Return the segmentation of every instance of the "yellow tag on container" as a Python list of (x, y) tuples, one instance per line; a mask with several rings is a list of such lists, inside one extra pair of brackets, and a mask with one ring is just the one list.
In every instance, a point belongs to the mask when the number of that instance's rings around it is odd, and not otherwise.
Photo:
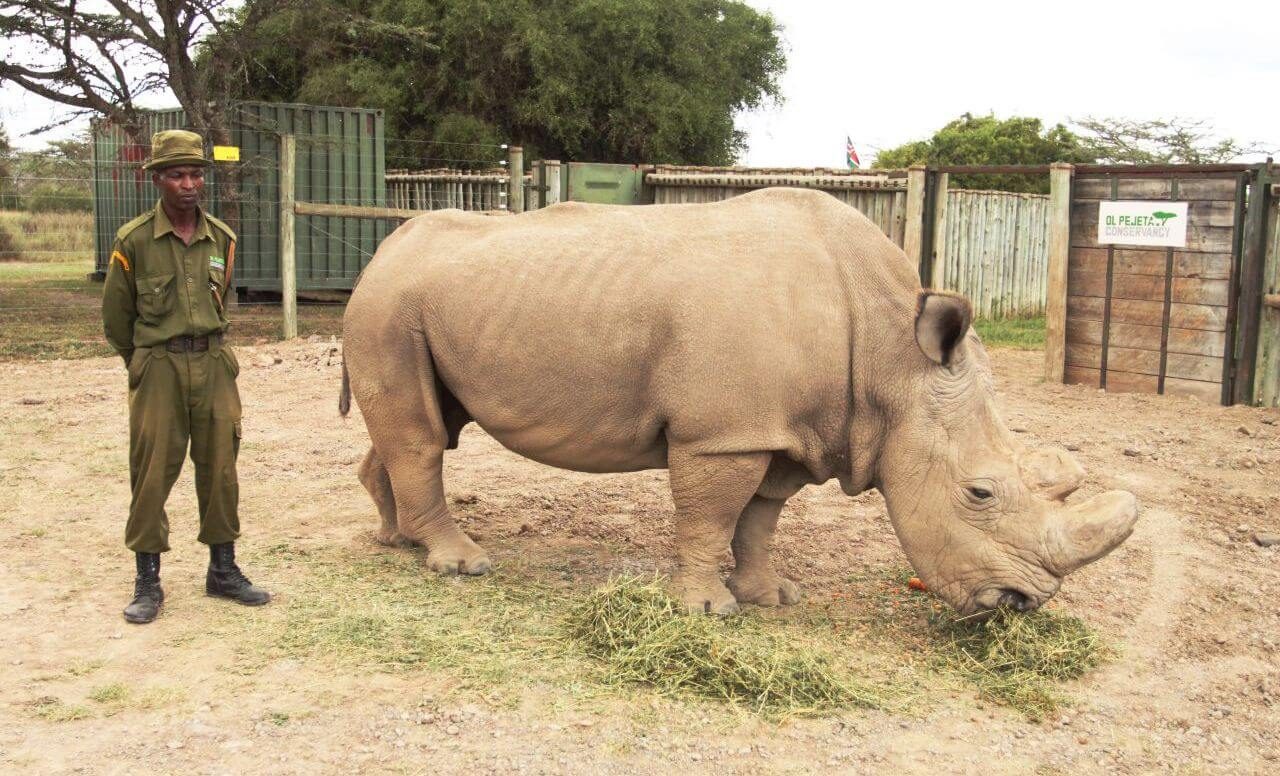
[(215, 146), (213, 148), (213, 157), (215, 161), (240, 161), (240, 151), (239, 147), (231, 146)]

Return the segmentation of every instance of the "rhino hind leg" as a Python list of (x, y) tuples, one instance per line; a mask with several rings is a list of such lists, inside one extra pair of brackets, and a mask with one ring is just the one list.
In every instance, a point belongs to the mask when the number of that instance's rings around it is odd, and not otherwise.
[(412, 545), (412, 541), (399, 532), (396, 507), (389, 474), (372, 446), (358, 468), (358, 477), (368, 491), (378, 510), (381, 520), (381, 524), (377, 536), (378, 542), (384, 545), (406, 547)]
[(796, 583), (778, 574), (771, 563), (771, 546), (780, 512), (786, 499), (770, 499), (756, 495), (751, 499), (738, 520), (732, 543), (736, 566), (727, 583), (729, 589), (740, 603), (751, 603), (763, 606), (793, 605), (800, 600), (800, 588)]
[(771, 457), (769, 453), (725, 454), (701, 455), (688, 453), (677, 448), (668, 453), (672, 494), (676, 509), (676, 571), (674, 581), (677, 594), (691, 611), (730, 615), (738, 609), (737, 600), (721, 580), (719, 570), (720, 559), (729, 544), (739, 517), (762, 481)]
[[(428, 550), (427, 567), (436, 573), (480, 575), (492, 569), (487, 553), (460, 529), (450, 514), (445, 498), (442, 467), (444, 451), (465, 422), (457, 412), (450, 412), (455, 430), (451, 433), (445, 418), (430, 356), (423, 340), (414, 339), (402, 344), (402, 351), (392, 346), (379, 362), (383, 372), (376, 376), (376, 392), (367, 401), (358, 394), (366, 388), (352, 371), (353, 383), (375, 451), (371, 455), (380, 463), (386, 479), (370, 460), (371, 491), (384, 520), (383, 531), (390, 529), (390, 515), (381, 507), (382, 482), (389, 482), (394, 512), (394, 528), (407, 542), (423, 544)], [(403, 364), (417, 367), (406, 374)]]

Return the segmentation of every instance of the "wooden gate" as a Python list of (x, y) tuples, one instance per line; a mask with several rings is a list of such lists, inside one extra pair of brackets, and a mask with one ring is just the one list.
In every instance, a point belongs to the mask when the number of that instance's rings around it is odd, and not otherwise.
[[(1078, 168), (1071, 192), (1070, 247), (1068, 254), (1064, 381), (1118, 391), (1190, 395), (1225, 404), (1232, 403), (1237, 301), (1248, 172), (1158, 174), (1093, 173)], [(1185, 246), (1167, 247), (1099, 243), (1100, 202), (1129, 201), (1188, 203)]]

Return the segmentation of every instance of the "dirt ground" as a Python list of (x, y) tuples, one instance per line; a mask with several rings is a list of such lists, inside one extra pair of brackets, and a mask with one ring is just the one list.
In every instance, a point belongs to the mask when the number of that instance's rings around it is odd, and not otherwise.
[[(160, 620), (147, 627), (126, 626), (119, 613), (131, 594), (132, 559), (121, 545), (127, 492), (125, 375), (117, 359), (0, 363), (0, 739), (0, 771), (20, 773), (436, 773), (809, 773), (813, 772), (982, 773), (1275, 773), (1280, 762), (1280, 549), (1257, 546), (1254, 532), (1280, 530), (1280, 411), (1210, 406), (1188, 399), (1113, 394), (1040, 382), (1041, 353), (998, 349), (992, 355), (1009, 425), (1030, 444), (1057, 443), (1073, 448), (1091, 476), (1081, 496), (1117, 487), (1137, 493), (1143, 514), (1133, 538), (1109, 557), (1069, 577), (1055, 605), (1084, 619), (1118, 646), (1118, 658), (1067, 688), (1075, 705), (1040, 723), (977, 699), (970, 689), (925, 680), (910, 708), (777, 723), (720, 704), (656, 697), (642, 690), (615, 695), (591, 691), (585, 676), (546, 674), (532, 660), (527, 673), (557, 679), (484, 681), (431, 663), (397, 668), (309, 651), (257, 648), (266, 633), (277, 646), (307, 626), (308, 598), (326, 576), (308, 562), (396, 563), (398, 583), (487, 597), (486, 582), (426, 580), (418, 551), (382, 549), (372, 541), (377, 515), (353, 473), (368, 439), (361, 421), (337, 417), (338, 349), (327, 341), (242, 348), (245, 441), (241, 457), (243, 537), (239, 552), (248, 574), (278, 596), (271, 606), (250, 611), (203, 596), (204, 549), (197, 544), (191, 467), (187, 465), (169, 504), (174, 537), (162, 571), (168, 598)], [(553, 579), (566, 590), (585, 590), (613, 572), (668, 568), (671, 513), (664, 471), (602, 477), (558, 471), (516, 457), (471, 426), (447, 461), (447, 485), (466, 529), (485, 543), (506, 580)], [(805, 589), (806, 601), (785, 617), (806, 617), (834, 598), (854, 612), (877, 604), (841, 597), (860, 573), (891, 573), (905, 564), (877, 494), (849, 499), (832, 483), (793, 498), (779, 526), (779, 564)], [(349, 588), (326, 592), (356, 612), (371, 605), (354, 575)], [(395, 593), (375, 605), (395, 609)]]

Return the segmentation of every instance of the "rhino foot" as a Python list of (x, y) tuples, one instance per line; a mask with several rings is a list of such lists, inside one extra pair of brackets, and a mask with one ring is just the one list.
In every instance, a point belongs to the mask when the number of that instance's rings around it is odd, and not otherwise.
[(384, 546), (406, 548), (411, 547), (414, 543), (412, 540), (406, 537), (398, 531), (389, 531), (384, 529), (378, 531), (377, 537), (377, 541)]
[(702, 613), (720, 615), (730, 615), (739, 611), (738, 602), (725, 586), (717, 581), (714, 585), (692, 586), (681, 586), (681, 599), (691, 614)]
[(464, 550), (460, 551), (453, 548), (442, 548), (430, 551), (426, 560), (428, 568), (432, 571), (443, 576), (464, 575), (478, 576), (488, 573), (492, 567), (491, 561), (480, 547), (474, 545), (471, 551)]
[(796, 583), (775, 573), (761, 574), (742, 574), (734, 573), (729, 577), (728, 586), (738, 601), (766, 607), (795, 604), (801, 599), (801, 590)]

